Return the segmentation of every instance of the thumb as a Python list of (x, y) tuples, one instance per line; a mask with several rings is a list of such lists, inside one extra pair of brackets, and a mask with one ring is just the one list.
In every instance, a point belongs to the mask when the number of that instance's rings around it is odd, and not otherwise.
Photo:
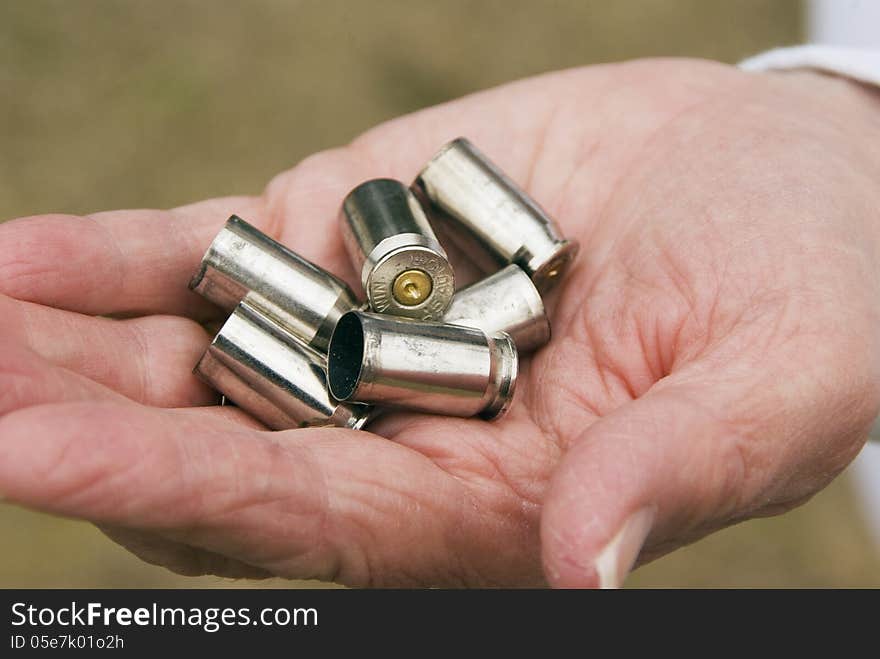
[(545, 574), (553, 587), (619, 587), (636, 562), (660, 555), (733, 522), (753, 516), (781, 512), (801, 502), (830, 481), (858, 452), (875, 409), (872, 387), (854, 388), (852, 369), (820, 367), (795, 372), (785, 363), (770, 364), (757, 360), (752, 367), (722, 368), (717, 364), (699, 364), (657, 382), (644, 396), (628, 403), (593, 424), (576, 441), (565, 456), (550, 485), (540, 523)]

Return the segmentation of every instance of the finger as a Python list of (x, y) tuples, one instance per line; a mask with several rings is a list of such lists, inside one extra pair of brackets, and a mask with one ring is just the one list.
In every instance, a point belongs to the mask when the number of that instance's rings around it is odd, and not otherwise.
[(185, 544), (167, 540), (153, 533), (136, 531), (113, 527), (105, 527), (100, 530), (115, 542), (121, 545), (147, 563), (167, 568), (173, 572), (186, 576), (195, 576), (214, 575), (235, 579), (263, 579), (273, 576), (270, 572), (215, 553), (195, 548)]
[[(861, 354), (813, 345), (814, 339), (774, 347), (774, 354), (750, 357), (738, 340), (734, 360), (707, 358), (660, 381), (642, 397), (617, 409), (588, 428), (565, 456), (552, 481), (542, 515), (542, 550), (546, 576), (552, 585), (568, 587), (618, 587), (632, 567), (733, 522), (758, 515), (775, 514), (802, 502), (832, 479), (857, 453), (877, 406)], [(811, 355), (811, 365), (804, 365), (803, 350)]]
[[(28, 350), (8, 343), (2, 353), (3, 370), (0, 374), (0, 417), (27, 407), (53, 402), (101, 400), (122, 401), (117, 394), (94, 382), (62, 368), (56, 368)], [(105, 533), (148, 562), (163, 565), (182, 574), (217, 574), (233, 578), (262, 578), (268, 575), (265, 571), (178, 543), (171, 542), (148, 534), (120, 529), (105, 529)], [(232, 423), (256, 427), (256, 423), (235, 408), (218, 410), (218, 415)], [(0, 432), (0, 444), (4, 438)]]
[(188, 289), (188, 283), (213, 237), (232, 213), (240, 214), (259, 227), (267, 223), (259, 198), (239, 197), (207, 201), (167, 211), (151, 210), (115, 211), (87, 216), (49, 215), (18, 219), (0, 225), (0, 293), (18, 299), (93, 315), (175, 314), (201, 318), (216, 316), (219, 311)]
[(4, 343), (0, 348), (0, 417), (27, 407), (48, 403), (97, 400), (102, 401), (127, 401), (122, 396), (95, 382), (65, 369), (51, 365), (33, 351), (14, 343)]
[(238, 426), (260, 431), (266, 431), (267, 427), (262, 423), (239, 408), (235, 404), (224, 398), (222, 404), (218, 406), (211, 406), (192, 411), (199, 414), (210, 415), (213, 421), (217, 423), (222, 423), (226, 428)]
[(460, 481), (446, 474), (420, 453), (364, 433), (334, 429), (306, 429), (274, 434), (229, 426), (227, 421), (196, 410), (168, 411), (101, 403), (41, 406), (11, 414), (0, 420), (0, 491), (8, 500), (49, 512), (92, 520), (100, 524), (153, 531), (172, 541), (194, 546), (288, 577), (329, 579), (361, 585), (464, 582), (475, 577), (458, 565), (450, 575), (451, 556), (480, 533), (484, 552), (502, 570), (507, 569), (499, 537), (501, 524), (515, 525), (508, 517), (494, 521), (481, 515)]
[(219, 395), (198, 380), (192, 370), (211, 339), (202, 327), (193, 321), (178, 316), (151, 316), (127, 320), (119, 320), (88, 316), (10, 299), (0, 296), (0, 333), (11, 340), (17, 340), (51, 363), (80, 374), (143, 404), (165, 407), (179, 407), (216, 404)]

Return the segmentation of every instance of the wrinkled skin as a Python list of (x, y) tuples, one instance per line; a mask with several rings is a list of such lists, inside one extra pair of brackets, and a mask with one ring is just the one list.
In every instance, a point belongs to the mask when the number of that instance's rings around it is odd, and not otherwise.
[[(823, 488), (855, 456), (880, 405), (880, 289), (880, 98), (852, 83), (813, 73), (757, 75), (702, 61), (646, 61), (561, 72), (497, 88), (381, 125), (345, 147), (312, 156), (271, 182), (261, 197), (216, 199), (168, 211), (118, 211), (85, 217), (38, 216), (0, 225), (0, 496), (23, 506), (91, 521), (142, 558), (182, 573), (328, 579), (352, 585), (598, 585), (597, 556), (636, 510), (652, 523), (640, 559), (642, 563), (741, 519), (784, 512)], [(370, 177), (389, 176), (408, 181), (443, 142), (465, 134), (532, 194), (582, 246), (575, 268), (548, 301), (554, 330), (553, 342), (525, 361), (510, 414), (498, 423), (397, 413), (378, 421), (370, 434), (332, 428), (268, 432), (236, 409), (216, 407), (216, 395), (190, 375), (210, 337), (202, 325), (222, 315), (185, 287), (208, 243), (233, 211), (359, 288), (334, 225), (337, 207), (349, 188)]]

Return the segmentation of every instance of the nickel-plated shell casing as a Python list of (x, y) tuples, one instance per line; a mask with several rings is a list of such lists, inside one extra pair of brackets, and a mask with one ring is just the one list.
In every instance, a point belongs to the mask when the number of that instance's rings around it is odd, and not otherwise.
[[(437, 219), (446, 221), (452, 238), (470, 238), (492, 257), (495, 267), (516, 263), (532, 278), (539, 290), (546, 291), (560, 279), (577, 253), (578, 243), (563, 238), (556, 224), (543, 209), (465, 138), (459, 138), (444, 146), (429, 162), (414, 181), (413, 187)], [(474, 254), (467, 244), (463, 244), (464, 251)]]
[(332, 337), (328, 357), (328, 383), (331, 394), (339, 400), (379, 403), (390, 406), (453, 416), (468, 417), (478, 415), (486, 419), (500, 418), (506, 411), (513, 398), (518, 367), (518, 356), (512, 340), (504, 333), (489, 335), (478, 329), (442, 323), (407, 320), (388, 315), (353, 311), (342, 316)]
[(316, 349), (326, 351), (332, 331), (342, 314), (359, 306), (356, 296), (345, 283), (332, 274), (308, 261), (238, 217), (233, 215), (214, 239), (202, 260), (199, 270), (190, 282), (191, 288), (230, 313), (247, 295), (250, 304)]
[(372, 311), (423, 320), (440, 319), (448, 306), (454, 293), (454, 276), (446, 254), (438, 241), (418, 200), (403, 183), (390, 179), (374, 179), (357, 186), (344, 200), (340, 213), (340, 224), (347, 251), (360, 276)]
[(501, 270), (456, 292), (442, 322), (478, 328), (489, 334), (505, 331), (512, 338), (519, 352), (530, 352), (544, 345), (550, 340), (551, 330), (540, 293), (528, 275), (518, 265), (509, 265)]
[(278, 430), (309, 426), (335, 426), (359, 429), (369, 420), (372, 407), (356, 403), (341, 403), (331, 398), (327, 390), (326, 371), (326, 357), (308, 346), (250, 304), (251, 297), (247, 296), (236, 308), (213, 340), (194, 370), (198, 376), (244, 410), (272, 429)]

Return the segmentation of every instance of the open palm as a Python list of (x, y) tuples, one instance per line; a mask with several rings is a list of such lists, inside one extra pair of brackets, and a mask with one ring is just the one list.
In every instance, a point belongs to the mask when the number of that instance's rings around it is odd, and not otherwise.
[[(591, 585), (626, 572), (648, 532), (643, 561), (740, 519), (785, 510), (820, 489), (853, 457), (880, 402), (877, 336), (878, 230), (860, 210), (877, 209), (880, 161), (865, 143), (880, 143), (877, 100), (850, 84), (809, 74), (765, 78), (702, 62), (673, 61), (590, 67), (516, 83), (381, 125), (344, 148), (317, 154), (272, 181), (261, 197), (216, 199), (168, 211), (119, 211), (83, 217), (39, 216), (0, 226), (0, 496), (28, 507), (92, 521), (144, 559), (184, 573), (328, 579), (352, 585), (482, 585), (527, 584)], [(387, 176), (409, 181), (440, 145), (465, 134), (539, 201), (583, 247), (571, 273), (548, 301), (554, 336), (550, 344), (524, 362), (512, 411), (498, 423), (403, 413), (387, 414), (365, 432), (326, 428), (268, 432), (237, 409), (216, 407), (216, 396), (190, 374), (221, 314), (186, 288), (202, 254), (229, 214), (236, 213), (306, 257), (356, 284), (334, 221), (346, 192), (364, 179)], [(624, 544), (610, 562), (603, 550), (614, 539)]]

